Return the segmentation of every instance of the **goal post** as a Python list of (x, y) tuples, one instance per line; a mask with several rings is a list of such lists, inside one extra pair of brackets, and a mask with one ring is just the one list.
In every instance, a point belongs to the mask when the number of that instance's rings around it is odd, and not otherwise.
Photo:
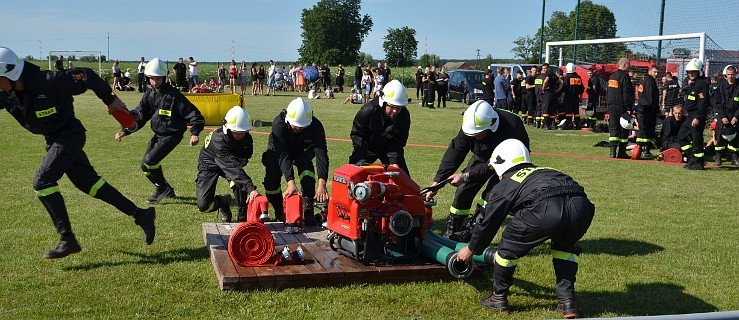
[(586, 45), (592, 45), (616, 43), (639, 42), (656, 41), (671, 40), (692, 39), (699, 38), (698, 59), (705, 62), (706, 32), (700, 33), (678, 34), (673, 35), (651, 36), (638, 37), (618, 38), (596, 39), (584, 40), (554, 41), (546, 42), (545, 57), (545, 62), (550, 63), (550, 52), (552, 47), (559, 46)]
[(72, 67), (88, 67), (94, 70), (97, 69), (98, 74), (102, 77), (103, 76), (102, 61), (102, 56), (101, 51), (93, 50), (50, 50), (47, 57), (49, 70), (54, 70), (54, 66), (57, 59), (60, 55), (64, 57), (63, 68), (70, 68), (70, 62)]

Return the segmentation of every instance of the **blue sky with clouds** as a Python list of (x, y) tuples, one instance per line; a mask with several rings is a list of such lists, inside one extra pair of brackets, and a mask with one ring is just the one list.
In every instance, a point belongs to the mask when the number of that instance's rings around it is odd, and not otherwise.
[[(0, 45), (10, 47), (21, 56), (46, 56), (49, 50), (99, 50), (113, 59), (136, 60), (142, 55), (148, 59), (155, 57), (169, 60), (191, 56), (201, 61), (224, 61), (232, 58), (232, 40), (236, 60), (261, 61), (272, 59), (283, 61), (295, 61), (298, 57), (297, 49), (301, 42), (300, 16), (303, 9), (312, 7), (315, 1), (291, 0), (197, 1), (145, 1), (137, 0), (115, 1), (12, 1), (4, 4), (0, 16), (0, 25), (4, 31), (0, 39)], [(417, 30), (418, 56), (427, 51), (445, 58), (474, 58), (479, 48), (482, 59), (489, 53), (498, 58), (512, 58), (512, 41), (520, 36), (534, 34), (539, 26), (541, 17), (541, 0), (502, 1), (498, 0), (460, 1), (425, 0), (363, 0), (361, 13), (372, 16), (374, 26), (360, 49), (376, 58), (383, 58), (382, 42), (388, 28), (408, 26)], [(602, 0), (594, 2), (612, 7), (616, 16), (627, 15), (630, 7), (617, 0)], [(547, 14), (556, 9), (570, 11), (576, 2), (571, 0), (548, 0)], [(659, 14), (659, 0), (645, 0), (646, 5), (639, 8), (641, 14), (653, 17)], [(619, 35), (654, 35), (657, 31), (642, 33), (638, 26), (619, 25)]]

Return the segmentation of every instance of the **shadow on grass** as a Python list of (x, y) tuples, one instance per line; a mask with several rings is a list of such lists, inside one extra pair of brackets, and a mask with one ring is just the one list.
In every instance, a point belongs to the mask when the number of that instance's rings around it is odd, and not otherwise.
[[(626, 284), (626, 291), (582, 292), (576, 292), (578, 304), (584, 316), (599, 316), (607, 314), (614, 314), (621, 316), (669, 315), (676, 314), (712, 312), (718, 311), (717, 307), (684, 292), (684, 287), (675, 284), (658, 282), (651, 283), (632, 283)], [(517, 279), (514, 285), (524, 290), (529, 295), (535, 298), (551, 300), (551, 306), (543, 306), (554, 309), (556, 305), (556, 297), (552, 289), (546, 288), (530, 282)], [(518, 306), (512, 301), (512, 311), (525, 311), (543, 307), (539, 305)], [(515, 293), (510, 299), (515, 301)]]
[(167, 198), (170, 200), (166, 200), (159, 203), (156, 205), (164, 205), (175, 204), (179, 205), (181, 204), (197, 206), (197, 199), (196, 197), (188, 196), (176, 196), (173, 198)]
[(183, 262), (205, 260), (209, 258), (208, 252), (202, 247), (197, 247), (195, 248), (183, 248), (150, 254), (145, 254), (136, 252), (122, 251), (117, 251), (120, 253), (138, 258), (138, 260), (116, 261), (90, 263), (64, 268), (67, 271), (86, 271), (104, 267), (110, 267), (135, 264), (143, 265), (146, 264), (167, 264), (179, 262)]
[[(579, 242), (584, 255), (595, 254), (605, 254), (623, 257), (632, 256), (640, 256), (652, 254), (658, 252), (663, 251), (664, 247), (646, 242), (642, 241), (626, 239), (604, 238), (599, 239), (586, 239)], [(538, 246), (529, 252), (528, 256), (541, 255), (550, 255), (549, 242), (543, 244)]]

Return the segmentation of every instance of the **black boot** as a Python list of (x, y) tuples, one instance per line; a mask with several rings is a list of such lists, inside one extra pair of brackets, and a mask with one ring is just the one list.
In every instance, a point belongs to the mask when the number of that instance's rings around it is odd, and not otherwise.
[(309, 197), (304, 197), (303, 200), (303, 222), (304, 226), (315, 226), (316, 224), (314, 210), (314, 199)]
[(216, 197), (216, 204), (218, 209), (218, 213), (220, 220), (224, 223), (230, 223), (232, 219), (232, 213), (230, 208), (231, 200), (232, 198), (230, 194), (225, 194)]
[(720, 151), (716, 151), (715, 154), (715, 163), (714, 161), (715, 166), (721, 166), (722, 164), (722, 153)]
[(274, 210), (275, 215), (275, 219), (278, 221), (285, 222), (283, 204), (283, 198), (281, 192), (276, 193), (272, 194), (267, 194), (266, 196), (270, 204)]
[(169, 197), (171, 198), (175, 197), (175, 192), (173, 188), (168, 184), (165, 184), (167, 185), (157, 187), (154, 193), (148, 198), (146, 202), (150, 204), (156, 204), (162, 201), (165, 197)]
[(731, 161), (732, 165), (737, 166), (739, 166), (739, 155), (736, 153), (732, 153), (731, 156)]
[(156, 213), (154, 207), (150, 207), (145, 209), (141, 208), (137, 209), (137, 212), (134, 217), (135, 219), (135, 223), (140, 226), (143, 230), (145, 234), (145, 241), (147, 245), (151, 245), (154, 240), (156, 232), (155, 225)]
[(75, 237), (73, 233), (69, 232), (71, 233), (66, 233), (61, 236), (60, 240), (55, 248), (47, 251), (43, 255), (43, 259), (54, 259), (63, 258), (71, 254), (79, 253), (82, 250)]
[(443, 236), (447, 238), (451, 237), (455, 233), (461, 231), (466, 222), (467, 216), (464, 216), (450, 213), (447, 218), (446, 223), (446, 229)]
[(236, 222), (245, 222), (247, 219), (247, 215), (246, 217), (247, 211), (247, 207), (242, 205), (237, 207), (237, 218)]
[(622, 159), (628, 159), (632, 158), (626, 153), (626, 148), (627, 144), (625, 143), (619, 143), (618, 147), (617, 158)]
[(654, 155), (650, 152), (649, 148), (650, 147), (642, 145), (644, 146), (641, 146), (640, 154), (639, 156), (641, 160), (652, 160), (654, 159)]
[(609, 158), (616, 158), (617, 156), (617, 146), (610, 145), (610, 153)]
[(560, 300), (557, 305), (557, 311), (562, 312), (564, 318), (568, 319), (572, 319), (580, 317), (577, 305), (574, 299), (567, 299), (565, 300)]
[(508, 314), (508, 302), (506, 294), (499, 294), (492, 292), (489, 296), (485, 298), (480, 300), (480, 304), (490, 309), (496, 310), (502, 314)]

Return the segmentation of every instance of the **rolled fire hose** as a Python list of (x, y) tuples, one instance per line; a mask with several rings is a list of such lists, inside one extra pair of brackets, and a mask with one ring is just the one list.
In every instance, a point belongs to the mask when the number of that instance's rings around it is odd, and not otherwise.
[(466, 279), (474, 272), (474, 266), (472, 261), (465, 263), (457, 261), (457, 252), (448, 247), (428, 239), (423, 241), (422, 248), (422, 254), (426, 257), (434, 260), (446, 266), (451, 275), (458, 279)]
[[(438, 235), (429, 229), (426, 233), (426, 241), (430, 240), (445, 246), (457, 252), (468, 245), (468, 243), (458, 242), (452, 240)], [(494, 261), (494, 255), (497, 249), (492, 247), (487, 247), (481, 255), (473, 255), (473, 261), (479, 263), (485, 264), (492, 265)]]
[(276, 254), (274, 240), (271, 233), (263, 223), (251, 221), (242, 223), (234, 230), (230, 236), (227, 248), (232, 261), (239, 265), (244, 267), (265, 266), (272, 266), (292, 264), (303, 264), (306, 260), (303, 247), (298, 247), (295, 251), (291, 251), (288, 245), (284, 247), (280, 254)]

